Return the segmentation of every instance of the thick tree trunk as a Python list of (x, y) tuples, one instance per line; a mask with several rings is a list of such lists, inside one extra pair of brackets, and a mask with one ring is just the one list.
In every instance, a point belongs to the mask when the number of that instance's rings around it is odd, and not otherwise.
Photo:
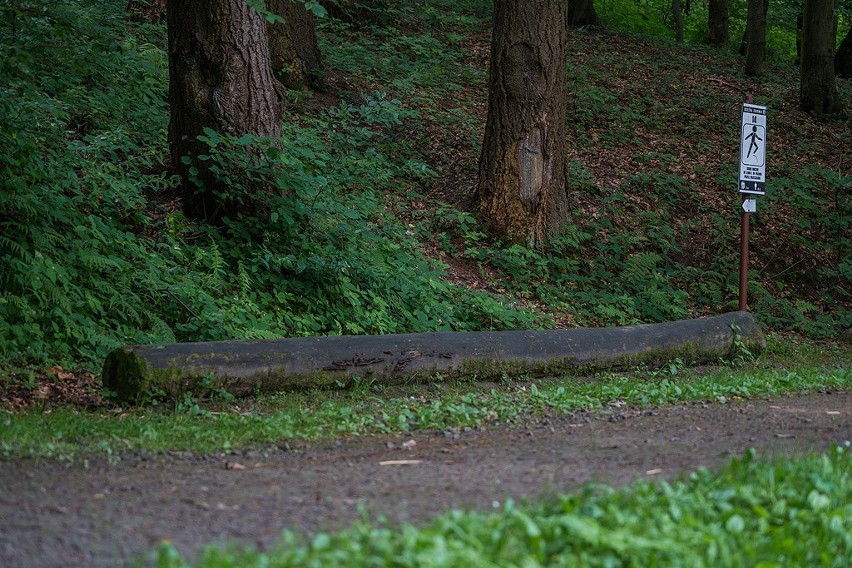
[(285, 86), (292, 89), (301, 89), (307, 86), (314, 88), (322, 88), (322, 65), (321, 56), (317, 43), (314, 18), (312, 13), (308, 11), (302, 3), (291, 0), (267, 0), (267, 8), (284, 19), (284, 23), (267, 23), (270, 57), (273, 73), (278, 80)]
[[(739, 48), (739, 54), (743, 56), (747, 55), (748, 40), (750, 32), (748, 22), (748, 16), (746, 19), (746, 24)], [(763, 9), (764, 21), (768, 13), (769, 0), (763, 0)]]
[(851, 27), (838, 49), (835, 58), (835, 74), (845, 78), (852, 78), (852, 29)]
[(581, 27), (585, 26), (596, 27), (600, 25), (599, 19), (593, 4), (593, 0), (568, 0), (567, 18), (566, 21), (568, 26), (573, 27)]
[(819, 115), (836, 113), (842, 111), (842, 103), (837, 91), (834, 72), (834, 52), (836, 32), (836, 22), (834, 14), (834, 0), (805, 0), (803, 24), (800, 101), (800, 109)]
[(680, 43), (684, 42), (684, 35), (683, 14), (680, 0), (671, 0), (671, 4), (674, 21), (676, 41)]
[(716, 46), (725, 46), (729, 40), (729, 9), (728, 0), (709, 0), (708, 11), (708, 32), (709, 44)]
[(766, 20), (768, 0), (748, 0), (748, 6), (747, 27), (748, 31), (745, 68), (745, 76), (762, 76), (765, 59), (766, 45)]
[(185, 392), (197, 392), (206, 388), (221, 388), (237, 396), (348, 383), (355, 376), (380, 385), (432, 381), (438, 372), (446, 379), (465, 378), (486, 381), (506, 375), (555, 376), (569, 372), (589, 372), (594, 370), (628, 368), (641, 364), (659, 365), (680, 357), (690, 362), (711, 361), (736, 353), (738, 339), (755, 354), (765, 347), (765, 338), (749, 312), (736, 312), (708, 318), (615, 328), (526, 331), (406, 334), (379, 336), (345, 336), (133, 346), (116, 349), (106, 359), (102, 375), (103, 384), (123, 403), (141, 403), (154, 392), (176, 397)]
[[(196, 157), (207, 153), (208, 147), (197, 139), (206, 127), (223, 134), (241, 135), (278, 136), (281, 130), (279, 105), (273, 86), (264, 18), (242, 0), (168, 0), (169, 69), (169, 100), (171, 107), (169, 142), (172, 165), (181, 176), (185, 211), (190, 218), (215, 222), (223, 217), (227, 205), (217, 198), (216, 183), (206, 166), (210, 162), (198, 161)], [(201, 193), (190, 180), (191, 167), (198, 170), (197, 178), (204, 184)], [(189, 156), (189, 163), (182, 162), (185, 156)]]
[(540, 245), (550, 236), (558, 233), (568, 216), (565, 150), (567, 134), (565, 103), (567, 92), (567, 63), (564, 3), (559, 0), (495, 0), (495, 8), (491, 56), (488, 116), (479, 167), (478, 201), (497, 232), (525, 241), (532, 246)]

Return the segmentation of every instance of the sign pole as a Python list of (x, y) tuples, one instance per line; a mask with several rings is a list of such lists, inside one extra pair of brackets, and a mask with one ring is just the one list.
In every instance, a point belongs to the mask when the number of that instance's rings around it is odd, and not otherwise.
[[(745, 207), (742, 207), (741, 224), (741, 239), (740, 256), (739, 279), (739, 300), (738, 311), (747, 311), (748, 271), (749, 241), (749, 232), (750, 214)], [(751, 94), (747, 94), (745, 103), (753, 103), (753, 98)], [(743, 203), (749, 199), (749, 194), (743, 194)]]
[[(743, 208), (741, 223), (741, 239), (740, 256), (739, 279), (739, 311), (747, 311), (748, 268), (749, 252), (749, 226), (750, 214)], [(744, 202), (748, 200), (748, 196), (746, 194)]]
[(742, 108), (740, 150), (739, 190), (743, 195), (741, 225), (741, 239), (739, 277), (739, 311), (747, 311), (748, 266), (749, 256), (749, 228), (750, 214), (756, 212), (756, 203), (755, 196), (765, 194), (766, 170), (766, 121), (767, 107), (753, 104), (753, 98), (748, 94)]

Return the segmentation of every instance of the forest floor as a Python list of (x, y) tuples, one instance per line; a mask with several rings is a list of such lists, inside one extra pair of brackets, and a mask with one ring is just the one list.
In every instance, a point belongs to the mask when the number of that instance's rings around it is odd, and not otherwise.
[(595, 482), (618, 486), (637, 480), (673, 479), (702, 467), (715, 468), (753, 447), (760, 457), (799, 455), (852, 441), (852, 393), (835, 392), (716, 404), (693, 404), (668, 407), (622, 408), (596, 414), (585, 412), (525, 424), (459, 432), (432, 432), (309, 444), (286, 451), (253, 449), (227, 455), (161, 454), (127, 453), (115, 464), (99, 458), (66, 463), (50, 460), (2, 461), (0, 474), (0, 565), (9, 567), (86, 566), (116, 566), (142, 561), (163, 541), (192, 558), (207, 544), (231, 542), (258, 548), (272, 547), (285, 529), (305, 534), (340, 529), (360, 520), (384, 519), (389, 523), (422, 523), (450, 509), (486, 511), (501, 507), (509, 499), (526, 503)]

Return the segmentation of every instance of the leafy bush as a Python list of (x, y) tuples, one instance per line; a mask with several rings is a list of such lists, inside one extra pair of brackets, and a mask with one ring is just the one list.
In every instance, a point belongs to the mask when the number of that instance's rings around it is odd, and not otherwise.
[(262, 306), (268, 320), (262, 331), (300, 335), (324, 333), (352, 334), (475, 329), (485, 326), (499, 329), (534, 325), (535, 317), (501, 304), (486, 294), (471, 294), (444, 281), (442, 269), (423, 258), (418, 242), (406, 233), (406, 226), (389, 211), (383, 196), (409, 178), (431, 174), (429, 169), (415, 159), (391, 137), (383, 135), (377, 129), (401, 125), (402, 118), (413, 114), (383, 96), (365, 97), (366, 104), (357, 106), (344, 103), (313, 123), (312, 128), (287, 124), (281, 141), (245, 136), (236, 140), (207, 131), (211, 169), (229, 193), (228, 200), (262, 200), (261, 210), (268, 211), (268, 218), (241, 216), (226, 220), (226, 229), (212, 238), (229, 266), (238, 267), (246, 287), (237, 293), (246, 305)]
[(0, 357), (39, 360), (50, 358), (95, 357), (118, 342), (151, 340), (152, 318), (146, 311), (145, 279), (159, 268), (148, 265), (152, 253), (129, 229), (144, 225), (145, 200), (142, 191), (167, 189), (172, 182), (160, 173), (159, 154), (150, 141), (165, 136), (163, 51), (141, 41), (121, 22), (121, 6), (79, 0), (61, 3), (37, 1), (0, 6), (3, 24), (0, 30), (0, 208), (4, 213), (0, 231)]

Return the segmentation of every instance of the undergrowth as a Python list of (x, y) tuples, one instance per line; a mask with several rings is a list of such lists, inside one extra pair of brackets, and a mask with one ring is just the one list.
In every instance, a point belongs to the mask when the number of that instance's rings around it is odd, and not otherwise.
[(40, 457), (75, 460), (93, 455), (119, 460), (125, 452), (189, 451), (198, 453), (237, 452), (246, 447), (281, 446), (291, 442), (321, 438), (400, 433), (429, 430), (444, 431), (522, 423), (548, 416), (566, 416), (581, 410), (605, 413), (621, 407), (657, 405), (702, 401), (724, 403), (738, 400), (826, 390), (849, 390), (852, 386), (848, 357), (838, 357), (832, 366), (796, 365), (786, 368), (764, 368), (759, 363), (740, 368), (733, 367), (698, 373), (687, 368), (683, 361), (674, 361), (657, 370), (640, 370), (625, 374), (602, 374), (593, 380), (568, 378), (547, 381), (513, 380), (506, 376), (505, 384), (487, 387), (471, 383), (448, 383), (437, 375), (433, 383), (394, 390), (383, 386), (357, 382), (345, 391), (316, 390), (235, 401), (225, 393), (214, 393), (201, 400), (188, 393), (174, 401), (139, 409), (120, 409), (122, 420), (116, 420), (112, 408), (91, 412), (59, 407), (43, 413), (36, 408), (22, 413), (0, 415), (0, 458)]
[[(646, 134), (678, 124), (704, 155), (701, 134), (729, 120), (716, 111), (729, 101), (700, 86), (700, 98), (669, 97), (686, 84), (681, 69), (698, 59), (709, 74), (722, 75), (730, 59), (712, 59), (707, 52), (635, 39), (641, 49), (615, 55), (594, 48), (619, 38), (582, 30), (572, 34), (572, 145), (583, 152), (572, 163), (572, 189), (580, 204), (562, 236), (541, 251), (492, 239), (469, 212), (429, 200), (428, 191), (447, 170), (437, 170), (424, 131), (437, 125), (460, 136), (462, 154), (443, 163), (475, 161), (477, 133), (476, 101), (484, 98), (487, 70), (471, 65), (469, 34), (483, 32), (491, 15), (487, 2), (385, 3), (368, 27), (328, 18), (320, 22), (320, 38), (331, 73), (343, 79), (334, 105), (286, 114), (282, 140), (234, 139), (207, 132), (208, 156), (233, 199), (252, 199), (246, 181), (255, 180), (272, 187), (264, 218), (234, 217), (221, 230), (189, 222), (181, 213), (166, 157), (167, 82), (164, 26), (128, 23), (122, 2), (28, 0), (0, 6), (0, 361), (15, 366), (60, 364), (96, 369), (109, 350), (123, 344), (311, 335), (550, 327), (554, 319), (572, 325), (607, 325), (668, 320), (728, 310), (735, 306), (734, 214), (719, 205), (686, 200), (697, 182), (674, 149), (650, 146)], [(817, 337), (829, 337), (850, 325), (849, 171), (828, 166), (806, 134), (815, 127), (801, 117), (798, 147), (786, 147), (784, 156), (801, 150), (818, 159), (806, 166), (781, 158), (765, 202), (766, 212), (793, 224), (769, 260), (764, 259), (754, 273), (753, 306), (761, 321), (773, 328), (791, 327)], [(470, 261), (495, 278), (490, 293), (453, 284), (441, 259), (423, 253), (434, 242), (445, 254)], [(589, 156), (629, 148), (634, 161), (614, 169), (619, 182), (604, 184)], [(731, 165), (717, 159), (698, 174), (724, 180)], [(701, 217), (658, 206), (679, 199), (697, 210)], [(777, 70), (766, 78), (767, 90), (778, 90), (788, 76)], [(627, 72), (645, 66), (655, 81), (628, 80)], [(755, 220), (756, 237), (782, 227)], [(610, 2), (601, 6), (602, 15), (628, 12)], [(412, 201), (427, 203), (430, 209), (415, 219)], [(616, 84), (636, 91), (636, 96), (622, 96)], [(841, 91), (848, 100), (852, 87), (841, 80)], [(701, 118), (680, 121), (687, 109)]]

